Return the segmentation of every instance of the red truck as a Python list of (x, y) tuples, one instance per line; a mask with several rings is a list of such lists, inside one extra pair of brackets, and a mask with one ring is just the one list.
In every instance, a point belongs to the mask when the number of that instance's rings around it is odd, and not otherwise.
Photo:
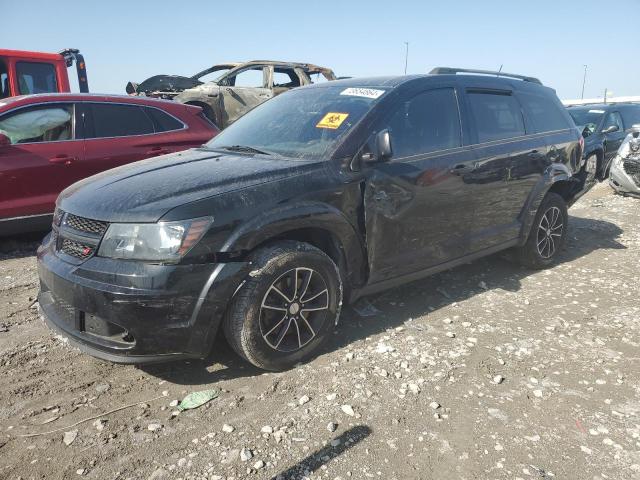
[(61, 93), (70, 92), (70, 84), (67, 69), (75, 63), (77, 72), (79, 89), (81, 93), (89, 92), (85, 63), (82, 54), (76, 49), (67, 49), (55, 54), (14, 50), (0, 49), (0, 99), (14, 96), (39, 93)]

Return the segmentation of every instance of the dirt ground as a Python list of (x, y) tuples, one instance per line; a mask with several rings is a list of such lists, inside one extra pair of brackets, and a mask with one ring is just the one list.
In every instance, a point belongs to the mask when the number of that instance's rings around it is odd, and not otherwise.
[[(37, 314), (36, 239), (4, 239), (0, 248), (0, 478), (139, 479), (385, 479), (640, 479), (640, 282), (640, 201), (613, 195), (608, 186), (599, 184), (570, 210), (570, 233), (559, 264), (548, 271), (527, 271), (496, 255), (367, 299), (360, 314), (348, 308), (324, 353), (310, 363), (283, 373), (262, 373), (244, 363), (219, 338), (209, 359), (141, 368), (105, 364), (77, 351), (49, 332)], [(200, 408), (174, 415), (174, 404), (188, 393), (211, 388), (221, 389), (219, 397)], [(126, 405), (134, 405), (109, 415), (104, 413)], [(58, 432), (30, 437), (23, 435), (52, 431)]]

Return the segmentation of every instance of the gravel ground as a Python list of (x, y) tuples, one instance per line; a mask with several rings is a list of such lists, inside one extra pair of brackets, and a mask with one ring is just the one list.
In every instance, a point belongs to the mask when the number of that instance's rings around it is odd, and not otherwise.
[[(570, 210), (571, 230), (559, 264), (548, 271), (531, 272), (495, 256), (381, 294), (346, 312), (325, 352), (308, 364), (284, 373), (263, 373), (240, 361), (219, 338), (209, 359), (141, 368), (105, 364), (79, 352), (48, 331), (38, 316), (34, 238), (0, 241), (0, 407), (0, 478), (183, 479), (355, 478), (410, 479), (633, 479), (640, 477), (640, 371), (638, 367), (640, 238), (639, 201), (613, 195), (607, 185), (598, 185)], [(202, 407), (175, 415), (175, 403), (189, 393), (210, 388), (220, 389), (220, 396)], [(30, 437), (24, 435), (53, 430), (58, 432)], [(111, 414), (104, 413), (127, 404), (132, 406)]]

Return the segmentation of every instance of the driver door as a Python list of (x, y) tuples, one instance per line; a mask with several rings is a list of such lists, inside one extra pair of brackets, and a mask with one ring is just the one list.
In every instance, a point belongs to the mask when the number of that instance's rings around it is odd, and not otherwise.
[(603, 126), (603, 132), (611, 127), (616, 127), (617, 130), (608, 133), (604, 133), (605, 139), (604, 145), (605, 149), (605, 166), (613, 158), (626, 136), (625, 129), (620, 113), (617, 111), (610, 111), (606, 117)]
[(476, 157), (470, 147), (463, 146), (459, 109), (455, 88), (438, 88), (425, 91), (399, 101), (388, 119), (382, 122), (378, 130), (389, 129), (393, 156), (388, 162), (375, 164), (369, 172), (364, 194), (366, 231), (372, 282), (379, 282), (415, 272), (464, 256), (469, 252), (469, 240), (474, 218), (474, 204), (464, 173), (475, 169)]
[(273, 96), (272, 90), (268, 88), (271, 75), (271, 67), (265, 66), (250, 66), (235, 73), (231, 76), (225, 78), (224, 85), (221, 85), (221, 97), (223, 117), (221, 127), (225, 128), (242, 116), (251, 109), (267, 100)]

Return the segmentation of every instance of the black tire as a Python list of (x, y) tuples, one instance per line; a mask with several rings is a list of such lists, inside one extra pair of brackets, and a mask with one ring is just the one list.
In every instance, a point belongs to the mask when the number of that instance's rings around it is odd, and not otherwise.
[(338, 267), (325, 253), (309, 244), (291, 241), (282, 241), (256, 251), (251, 259), (253, 269), (235, 295), (228, 309), (223, 326), (226, 337), (230, 345), (240, 356), (261, 369), (276, 371), (286, 370), (310, 358), (329, 337), (340, 313), (342, 302), (342, 283)]
[(568, 223), (568, 215), (566, 203), (562, 197), (556, 193), (548, 192), (537, 211), (527, 242), (523, 246), (515, 249), (516, 258), (518, 262), (527, 267), (534, 269), (542, 269), (548, 267), (554, 263), (566, 239)]

